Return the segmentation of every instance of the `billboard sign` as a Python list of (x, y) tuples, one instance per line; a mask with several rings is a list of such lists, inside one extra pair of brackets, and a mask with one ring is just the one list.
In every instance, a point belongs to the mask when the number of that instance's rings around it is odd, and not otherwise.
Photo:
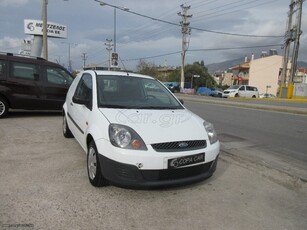
[[(47, 25), (47, 36), (50, 37), (63, 38), (67, 38), (67, 26), (65, 25), (57, 24), (59, 23), (48, 22)], [(26, 34), (35, 35), (43, 35), (43, 21), (39, 20), (33, 20), (25, 19), (24, 22), (24, 31)]]

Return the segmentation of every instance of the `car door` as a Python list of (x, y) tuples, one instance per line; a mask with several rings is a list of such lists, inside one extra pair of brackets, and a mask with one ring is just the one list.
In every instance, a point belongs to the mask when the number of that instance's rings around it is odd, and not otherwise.
[(39, 65), (35, 63), (26, 62), (10, 61), (9, 64), (9, 76), (7, 77), (6, 86), (9, 90), (8, 95), (10, 102), (11, 108), (22, 109), (40, 109), (44, 106), (42, 99), (42, 86), (40, 70)]
[(64, 103), (68, 89), (73, 80), (73, 78), (68, 72), (63, 69), (58, 67), (48, 66), (44, 66), (43, 71), (44, 80), (43, 91), (43, 97), (45, 102), (45, 106), (49, 109), (57, 109), (55, 110), (61, 109)]
[(88, 119), (92, 110), (92, 99), (93, 101), (92, 94), (93, 96), (92, 89), (92, 85), (93, 83), (91, 74), (85, 72), (82, 76), (79, 81), (75, 91), (71, 97), (67, 98), (67, 102), (69, 117), (72, 121), (72, 125), (70, 128), (75, 137), (84, 149), (86, 149), (86, 138), (85, 136), (87, 131), (88, 125)]
[(239, 90), (238, 88), (238, 93), (240, 97), (245, 97), (246, 96), (245, 87), (243, 84), (242, 86), (240, 86)]

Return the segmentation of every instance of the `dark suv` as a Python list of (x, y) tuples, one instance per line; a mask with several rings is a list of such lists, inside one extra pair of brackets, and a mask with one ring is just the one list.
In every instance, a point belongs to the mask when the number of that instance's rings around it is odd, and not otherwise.
[(34, 58), (21, 56), (10, 54), (6, 54), (0, 53), (0, 118), (1, 118), (7, 115), (9, 108), (14, 109), (39, 110), (61, 110), (65, 99), (68, 88), (73, 80), (73, 76), (64, 68), (62, 66), (52, 62), (47, 61), (41, 58)]

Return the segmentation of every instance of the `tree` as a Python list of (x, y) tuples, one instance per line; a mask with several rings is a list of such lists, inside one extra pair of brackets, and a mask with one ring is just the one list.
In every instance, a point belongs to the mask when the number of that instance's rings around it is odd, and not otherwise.
[(137, 66), (137, 72), (141, 74), (147, 75), (157, 78), (158, 76), (157, 66), (153, 63), (146, 62), (144, 59), (140, 59), (140, 60)]
[[(194, 88), (203, 87), (211, 88), (211, 89), (215, 88), (217, 84), (213, 78), (208, 72), (208, 70), (205, 66), (203, 61), (199, 62), (194, 62), (191, 66), (191, 64), (186, 65), (185, 68), (185, 81), (187, 82), (191, 82), (192, 80), (192, 76), (193, 78), (193, 86)], [(194, 76), (194, 75), (198, 75), (201, 77), (193, 77)]]

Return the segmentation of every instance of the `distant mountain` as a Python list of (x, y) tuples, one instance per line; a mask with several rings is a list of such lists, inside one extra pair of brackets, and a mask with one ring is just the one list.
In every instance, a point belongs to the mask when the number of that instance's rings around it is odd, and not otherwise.
[(302, 68), (307, 68), (307, 62), (299, 61), (298, 60), (297, 67)]
[(222, 62), (218, 63), (214, 63), (206, 65), (207, 68), (209, 73), (213, 73), (217, 71), (225, 71), (232, 67), (241, 63), (244, 62), (244, 58), (237, 58), (239, 59), (235, 59)]
[[(207, 68), (209, 73), (213, 73), (217, 71), (225, 71), (232, 67), (241, 63), (244, 62), (244, 59), (240, 58), (236, 59), (235, 59), (222, 62), (218, 63), (214, 63), (206, 65)], [(297, 67), (303, 68), (307, 68), (307, 62), (299, 61), (298, 60)]]

